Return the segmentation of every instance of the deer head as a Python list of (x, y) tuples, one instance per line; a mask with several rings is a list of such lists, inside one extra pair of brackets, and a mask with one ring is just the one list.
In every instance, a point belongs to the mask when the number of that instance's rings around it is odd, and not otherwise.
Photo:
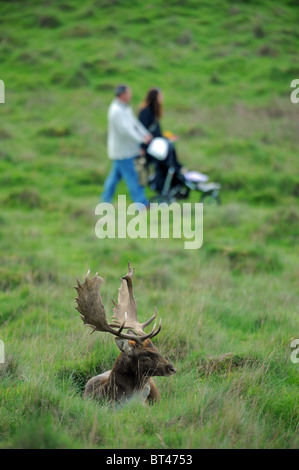
[(128, 373), (131, 372), (143, 377), (164, 376), (171, 375), (176, 372), (172, 364), (165, 359), (159, 352), (157, 348), (153, 344), (149, 338), (140, 343), (130, 340), (120, 338), (116, 338), (116, 343), (118, 347), (123, 354), (122, 361), (122, 368), (127, 370)]
[(94, 278), (89, 278), (89, 270), (83, 284), (77, 279), (78, 285), (74, 288), (78, 291), (77, 308), (84, 323), (91, 327), (91, 334), (95, 331), (107, 332), (116, 336), (116, 343), (122, 354), (118, 358), (111, 372), (102, 374), (93, 378), (87, 383), (85, 394), (89, 395), (108, 396), (114, 400), (129, 396), (134, 392), (142, 390), (146, 383), (151, 395), (159, 394), (152, 380), (148, 382), (149, 378), (155, 376), (167, 376), (175, 373), (174, 366), (165, 359), (150, 340), (161, 331), (161, 319), (157, 329), (155, 324), (151, 332), (147, 335), (143, 330), (156, 318), (157, 312), (156, 308), (153, 316), (144, 323), (139, 323), (137, 317), (137, 308), (133, 293), (133, 279), (134, 271), (129, 262), (127, 274), (121, 278), (121, 284), (118, 295), (118, 303), (114, 302), (113, 315), (109, 324), (99, 291), (104, 280), (96, 274)]

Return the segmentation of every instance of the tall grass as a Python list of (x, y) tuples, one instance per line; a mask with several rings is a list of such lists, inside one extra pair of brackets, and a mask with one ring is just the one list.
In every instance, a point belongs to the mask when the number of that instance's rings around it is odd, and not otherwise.
[[(296, 63), (299, 39), (293, 2), (194, 2), (153, 2), (89, 1), (80, 4), (74, 0), (42, 3), (1, 2), (1, 77), (6, 85), (6, 104), (1, 104), (0, 197), (2, 208), (0, 216), (0, 337), (5, 343), (6, 362), (0, 366), (0, 447), (11, 448), (298, 448), (298, 364), (291, 363), (291, 339), (298, 337), (298, 191), (297, 136), (298, 106), (289, 102), (290, 83), (299, 73)], [(204, 206), (204, 244), (200, 250), (184, 250), (182, 239), (101, 239), (95, 237), (95, 209), (110, 165), (106, 151), (106, 113), (113, 94), (113, 87), (120, 82), (129, 82), (133, 90), (133, 106), (136, 111), (147, 89), (154, 84), (162, 87), (166, 99), (162, 126), (180, 135), (177, 145), (178, 154), (187, 167), (202, 171), (222, 184), (222, 207)], [(154, 341), (160, 351), (174, 363), (178, 373), (170, 378), (155, 378), (162, 395), (161, 404), (146, 408), (135, 402), (119, 410), (82, 397), (84, 385), (91, 376), (111, 368), (119, 352), (112, 338), (104, 334), (90, 336), (75, 309), (75, 276), (82, 279), (89, 268), (104, 277), (102, 295), (108, 317), (119, 286), (119, 277), (126, 272), (128, 260), (136, 267), (134, 290), (141, 321), (151, 316), (156, 304), (163, 329)], [(123, 182), (117, 193), (127, 193)], [(197, 202), (197, 194), (191, 194), (190, 201)]]

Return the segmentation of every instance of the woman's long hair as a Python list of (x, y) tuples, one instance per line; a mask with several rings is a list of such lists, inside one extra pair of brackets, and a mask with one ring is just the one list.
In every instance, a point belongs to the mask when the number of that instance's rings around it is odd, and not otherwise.
[(145, 98), (143, 102), (140, 107), (140, 109), (142, 109), (146, 107), (149, 107), (153, 112), (155, 119), (159, 120), (161, 118), (162, 114), (162, 107), (161, 103), (158, 102), (158, 96), (160, 92), (160, 88), (151, 88), (147, 93)]

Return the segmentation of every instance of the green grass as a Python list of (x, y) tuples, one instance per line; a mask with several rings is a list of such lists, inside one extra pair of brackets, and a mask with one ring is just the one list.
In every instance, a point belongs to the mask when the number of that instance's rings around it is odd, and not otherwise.
[[(0, 77), (6, 84), (6, 104), (0, 104), (1, 121), (0, 180), (0, 338), (5, 342), (6, 362), (0, 369), (0, 448), (298, 448), (299, 366), (291, 362), (291, 338), (298, 338), (298, 224), (299, 220), (298, 129), (299, 106), (290, 102), (290, 82), (299, 76), (297, 61), (299, 40), (295, 1), (242, 2), (178, 0), (173, 2), (104, 0), (80, 2), (73, 0), (41, 2), (0, 2)], [(95, 208), (110, 166), (106, 150), (106, 115), (115, 84), (129, 82), (134, 92), (132, 104), (136, 111), (149, 86), (161, 86), (165, 97), (164, 127), (180, 135), (176, 150), (187, 167), (205, 172), (222, 184), (222, 206), (204, 208), (204, 244), (200, 250), (183, 250), (183, 239), (100, 240), (95, 237)], [(162, 395), (161, 403), (148, 408), (134, 403), (120, 410), (82, 398), (83, 385), (92, 376), (110, 368), (119, 353), (112, 338), (104, 334), (89, 335), (75, 309), (75, 277), (83, 278), (89, 268), (104, 277), (102, 295), (108, 316), (128, 260), (136, 267), (134, 291), (141, 321), (152, 315), (156, 304), (163, 331), (154, 340), (160, 351), (175, 364), (177, 375), (156, 380)], [(126, 187), (121, 183), (117, 193), (126, 193)], [(193, 193), (189, 201), (196, 202), (198, 197)]]

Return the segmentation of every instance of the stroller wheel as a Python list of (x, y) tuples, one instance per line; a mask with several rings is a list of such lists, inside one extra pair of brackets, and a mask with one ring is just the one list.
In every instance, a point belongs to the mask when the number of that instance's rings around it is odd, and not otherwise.
[(217, 194), (212, 194), (214, 193), (213, 191), (208, 193), (204, 193), (201, 195), (200, 202), (201, 202), (208, 205), (219, 205), (221, 204), (221, 200), (218, 191)]
[(197, 187), (198, 190), (201, 191), (201, 195), (200, 202), (211, 205), (215, 204), (219, 205), (221, 203), (219, 194), (221, 186), (219, 183), (215, 183), (211, 182), (212, 183), (199, 183)]

